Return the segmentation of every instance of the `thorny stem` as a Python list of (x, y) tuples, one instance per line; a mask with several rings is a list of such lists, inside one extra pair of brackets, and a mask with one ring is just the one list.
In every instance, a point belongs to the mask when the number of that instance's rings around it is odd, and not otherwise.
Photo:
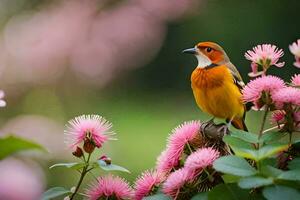
[[(81, 184), (84, 178), (88, 171), (89, 170), (87, 170), (89, 166), (89, 161), (91, 156), (91, 152), (90, 154), (89, 152), (87, 160), (85, 162), (86, 164), (86, 165), (83, 169), (81, 173), (80, 179), (79, 180), (76, 186), (74, 193), (71, 195), (70, 200), (73, 200), (74, 197), (78, 191)], [(85, 160), (85, 158), (83, 159)]]

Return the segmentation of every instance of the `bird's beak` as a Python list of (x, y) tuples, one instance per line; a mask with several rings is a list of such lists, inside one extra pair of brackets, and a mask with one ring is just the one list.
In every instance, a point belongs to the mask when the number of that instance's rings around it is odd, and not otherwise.
[(182, 53), (191, 54), (196, 54), (197, 50), (196, 52), (196, 48), (188, 48), (190, 49), (186, 49), (182, 51)]

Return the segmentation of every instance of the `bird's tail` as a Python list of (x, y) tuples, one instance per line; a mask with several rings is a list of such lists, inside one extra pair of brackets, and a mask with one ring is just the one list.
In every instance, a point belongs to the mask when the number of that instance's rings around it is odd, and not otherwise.
[(248, 132), (248, 129), (245, 123), (243, 118), (234, 118), (231, 123), (232, 123), (232, 124), (235, 128), (243, 130)]

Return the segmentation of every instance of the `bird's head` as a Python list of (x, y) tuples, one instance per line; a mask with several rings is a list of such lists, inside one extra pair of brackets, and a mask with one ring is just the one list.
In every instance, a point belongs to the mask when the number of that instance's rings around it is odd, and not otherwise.
[(211, 65), (212, 64), (220, 65), (229, 62), (229, 59), (227, 55), (221, 46), (215, 43), (211, 42), (201, 42), (196, 45), (195, 46), (195, 47), (183, 50), (183, 53), (186, 53), (195, 55), (198, 61), (198, 66), (196, 67), (203, 68), (204, 68)]

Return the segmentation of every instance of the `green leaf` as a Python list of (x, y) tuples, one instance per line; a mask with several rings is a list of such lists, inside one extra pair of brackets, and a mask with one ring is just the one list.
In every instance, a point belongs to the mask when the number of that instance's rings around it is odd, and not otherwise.
[(250, 177), (246, 177), (241, 179), (238, 184), (239, 186), (240, 187), (246, 189), (256, 188), (264, 186), (273, 184), (273, 179), (271, 178), (266, 178), (257, 176), (254, 176)]
[(244, 159), (236, 156), (231, 155), (229, 156), (224, 156), (216, 160), (213, 165), (216, 170), (221, 172), (239, 176), (250, 176), (255, 174), (258, 172), (251, 166), (250, 166), (248, 162)]
[(192, 198), (191, 200), (208, 200), (208, 192), (201, 192), (203, 193), (199, 193), (193, 197)]
[(70, 190), (68, 190), (62, 187), (55, 187), (51, 188), (45, 192), (43, 193), (42, 200), (48, 200), (64, 195), (68, 196), (67, 195), (71, 194)]
[(300, 192), (295, 189), (288, 187), (284, 186), (280, 186), (276, 185), (277, 186), (268, 187), (264, 188), (263, 193), (264, 197), (268, 200), (284, 200), (282, 199), (291, 200), (299, 200), (300, 198)]
[(300, 181), (300, 169), (295, 169), (293, 170), (285, 171), (280, 174), (277, 178), (280, 179), (287, 180), (296, 181)]
[(300, 158), (295, 158), (289, 162), (288, 163), (288, 168), (291, 169), (300, 169)]
[(266, 132), (268, 133), (264, 133), (261, 138), (260, 141), (260, 142), (264, 142), (266, 143), (274, 141), (277, 141), (286, 135), (285, 133), (279, 132)]
[(262, 165), (260, 172), (263, 175), (269, 177), (273, 177), (275, 178), (280, 175), (283, 171), (279, 169), (269, 165)]
[(95, 167), (99, 167), (104, 170), (107, 171), (119, 171), (123, 172), (130, 173), (130, 171), (123, 167), (113, 164), (107, 164), (105, 161), (101, 160), (97, 160), (99, 161), (95, 162), (93, 166)]
[(166, 194), (158, 193), (160, 194), (151, 195), (153, 196), (144, 197), (143, 200), (172, 200), (172, 198), (168, 196), (164, 195)]
[(252, 144), (242, 140), (238, 138), (227, 135), (223, 137), (224, 142), (226, 142), (233, 150), (235, 154), (236, 155), (242, 157), (249, 158), (253, 158), (255, 155), (255, 151), (254, 153), (252, 152), (256, 150), (255, 149)]
[(50, 169), (58, 167), (64, 167), (72, 169), (77, 169), (75, 170), (83, 168), (85, 165), (85, 163), (80, 163), (74, 162), (72, 163), (58, 163), (51, 166), (48, 168)]
[(257, 150), (254, 149), (253, 145), (242, 140), (241, 139), (226, 135), (223, 139), (225, 143), (226, 142), (231, 147), (234, 152), (236, 156), (247, 158), (254, 160), (256, 159), (257, 154)]
[(288, 148), (288, 144), (274, 143), (273, 144), (269, 144), (264, 146), (258, 150), (257, 162), (258, 161), (274, 155), (282, 151), (287, 149)]
[(230, 136), (235, 137), (247, 142), (252, 143), (257, 143), (259, 142), (258, 137), (258, 135), (253, 133), (248, 132), (240, 130), (235, 130), (231, 132)]
[(40, 145), (28, 140), (11, 135), (8, 136), (3, 138), (0, 138), (0, 160), (3, 159), (8, 156), (17, 152), (27, 150), (37, 150), (46, 152), (46, 150)]
[(238, 182), (241, 178), (240, 176), (237, 176), (229, 174), (225, 174), (222, 176), (222, 180), (223, 179), (225, 183), (234, 183)]
[(242, 200), (240, 199), (246, 200), (250, 199), (249, 191), (248, 190), (244, 190), (240, 188), (235, 184), (220, 184), (215, 187), (209, 192), (208, 193), (208, 199), (211, 200)]

